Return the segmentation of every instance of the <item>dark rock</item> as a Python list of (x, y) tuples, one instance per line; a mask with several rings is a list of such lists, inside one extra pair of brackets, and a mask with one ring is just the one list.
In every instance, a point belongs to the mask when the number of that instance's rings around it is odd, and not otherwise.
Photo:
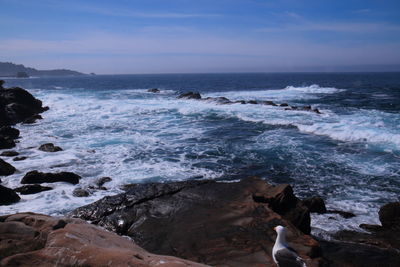
[(56, 146), (52, 143), (45, 143), (47, 144), (42, 144), (39, 148), (39, 150), (46, 152), (55, 152), (62, 151), (62, 148), (58, 146)]
[(248, 104), (258, 104), (258, 102), (254, 100), (250, 100), (250, 101), (245, 102)]
[(4, 89), (3, 86), (5, 82), (4, 80), (0, 80), (0, 90), (3, 89)]
[(112, 178), (108, 177), (104, 177), (100, 178), (97, 182), (96, 180), (96, 186), (99, 188), (103, 186), (104, 184), (109, 182), (112, 181)]
[[(307, 262), (307, 266), (319, 266), (320, 258), (311, 258), (320, 256), (318, 244), (311, 236), (305, 235), (298, 230), (289, 222), (270, 208), (270, 204), (257, 201), (271, 195), (270, 191), (276, 191), (275, 187), (260, 179), (250, 178), (234, 183), (225, 183), (203, 180), (167, 183), (152, 183), (131, 185), (126, 192), (115, 196), (109, 196), (89, 205), (76, 209), (71, 215), (87, 220), (123, 235), (127, 235), (133, 238), (137, 244), (154, 253), (158, 253), (177, 256), (215, 266), (273, 266), (271, 252), (276, 236), (273, 229), (278, 223), (288, 227), (290, 233), (288, 237), (290, 243)], [(283, 201), (276, 199), (276, 204)]]
[(34, 194), (44, 191), (52, 190), (54, 188), (42, 186), (37, 184), (32, 184), (34, 185), (27, 185), (20, 187), (19, 187), (13, 190), (23, 195)]
[(149, 267), (159, 266), (172, 267), (207, 267), (207, 266), (189, 261), (168, 256), (160, 256), (151, 254), (139, 247), (132, 241), (78, 219), (61, 218), (55, 218), (45, 215), (29, 213), (20, 213), (18, 214), (2, 216), (0, 224), (0, 235), (1, 239), (0, 248), (0, 266), (66, 266), (126, 266)]
[(279, 105), (282, 107), (286, 107), (290, 106), (286, 103), (283, 103)]
[(23, 121), (24, 124), (32, 124), (36, 122), (38, 120), (43, 119), (41, 115), (37, 114), (34, 115), (28, 118)]
[(395, 228), (399, 228), (400, 230), (400, 202), (393, 202), (385, 205), (380, 208), (379, 213), (379, 218), (383, 227), (388, 229)]
[(180, 98), (189, 99), (201, 99), (201, 95), (199, 93), (195, 92), (189, 92), (181, 94), (176, 98), (182, 99)]
[(4, 127), (0, 127), (0, 136), (2, 136), (9, 139), (17, 139), (19, 137), (20, 133), (21, 132), (17, 129), (9, 126), (2, 126)]
[(338, 210), (328, 210), (327, 213), (336, 214), (338, 214), (344, 218), (347, 219), (357, 216), (355, 214), (350, 212)]
[(151, 88), (153, 89), (148, 89), (147, 92), (154, 93), (160, 93), (160, 90), (157, 88)]
[(27, 157), (23, 156), (21, 157), (17, 157), (13, 158), (13, 161), (21, 161), (27, 159)]
[(16, 144), (15, 143), (12, 139), (5, 138), (2, 136), (0, 136), (0, 149), (9, 149), (15, 147)]
[(81, 188), (77, 188), (73, 190), (73, 196), (78, 197), (88, 197), (90, 195), (89, 191)]
[(12, 175), (16, 170), (13, 166), (1, 159), (0, 160), (0, 176), (5, 176)]
[(29, 78), (29, 76), (26, 72), (20, 71), (22, 72), (17, 72), (16, 77), (19, 78)]
[(319, 197), (310, 197), (312, 198), (305, 199), (303, 200), (303, 204), (309, 208), (310, 212), (314, 213), (318, 213), (322, 214), (327, 212), (327, 210), (323, 199)]
[(382, 230), (382, 226), (380, 225), (363, 224), (360, 224), (359, 227), (363, 229), (371, 232), (375, 232), (380, 231)]
[(219, 104), (231, 104), (232, 102), (228, 99), (224, 97), (209, 97), (202, 99), (202, 100), (215, 102)]
[(15, 151), (5, 151), (1, 153), (0, 156), (8, 157), (12, 157), (20, 155), (19, 154), (19, 153)]
[(266, 105), (277, 106), (277, 104), (272, 101), (261, 101), (260, 104)]
[(21, 181), (21, 184), (35, 184), (46, 183), (63, 182), (67, 182), (73, 184), (78, 184), (81, 177), (78, 175), (71, 172), (49, 173), (44, 173), (36, 171), (30, 171), (25, 175)]
[(313, 111), (318, 114), (322, 114), (319, 110), (318, 108), (315, 108)]
[[(20, 199), (20, 197), (11, 189), (0, 185), (0, 205), (9, 205), (18, 202)], [(0, 239), (2, 239), (1, 237)], [(1, 256), (0, 257), (1, 260)], [(1, 252), (0, 254), (1, 255)]]

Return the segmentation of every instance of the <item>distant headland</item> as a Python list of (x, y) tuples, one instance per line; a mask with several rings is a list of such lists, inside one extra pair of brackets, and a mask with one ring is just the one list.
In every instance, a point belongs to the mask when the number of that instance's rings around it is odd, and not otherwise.
[(43, 70), (38, 70), (34, 68), (28, 67), (23, 66), (25, 65), (20, 64), (16, 64), (9, 62), (0, 62), (0, 77), (10, 77), (25, 78), (33, 76), (35, 77), (52, 76), (80, 76), (85, 74), (77, 71), (65, 69)]

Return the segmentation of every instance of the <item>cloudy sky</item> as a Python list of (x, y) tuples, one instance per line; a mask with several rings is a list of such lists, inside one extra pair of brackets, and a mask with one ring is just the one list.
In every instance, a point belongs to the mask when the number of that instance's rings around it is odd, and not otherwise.
[(315, 71), (400, 70), (400, 0), (374, 0), (175, 0), (70, 0), (66, 1), (52, 0), (0, 0), (1, 11), (0, 20), (0, 61), (10, 61), (41, 69), (68, 68), (80, 71), (112, 74), (139, 73), (240, 72), (297, 71)]

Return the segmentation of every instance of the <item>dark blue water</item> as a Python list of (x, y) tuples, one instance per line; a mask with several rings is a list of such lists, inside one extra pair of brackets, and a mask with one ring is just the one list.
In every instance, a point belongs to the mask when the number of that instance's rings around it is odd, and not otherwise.
[[(279, 73), (273, 74), (201, 74), (90, 76), (56, 78), (7, 79), (7, 85), (27, 88), (52, 109), (44, 115), (44, 120), (33, 126), (21, 126), (23, 137), (20, 145), (32, 159), (20, 163), (19, 170), (35, 169), (72, 170), (82, 175), (88, 182), (102, 176), (110, 176), (114, 179), (110, 186), (113, 190), (96, 194), (84, 201), (90, 202), (106, 194), (116, 193), (121, 184), (132, 182), (162, 181), (209, 178), (213, 179), (232, 180), (251, 175), (260, 176), (273, 183), (289, 183), (293, 185), (297, 194), (302, 197), (319, 195), (326, 199), (329, 207), (352, 211), (359, 216), (353, 219), (336, 223), (323, 216), (313, 216), (313, 226), (327, 230), (336, 230), (341, 227), (357, 228), (358, 224), (363, 222), (376, 223), (378, 207), (386, 202), (398, 200), (400, 188), (400, 73)], [(322, 114), (304, 111), (288, 111), (281, 107), (254, 105), (220, 105), (210, 102), (175, 99), (178, 94), (186, 91), (198, 91), (205, 97), (223, 96), (233, 100), (266, 100), (300, 106), (309, 105), (320, 110)], [(57, 191), (45, 193), (36, 199), (38, 211), (49, 213), (60, 213), (84, 204), (82, 200), (69, 196), (74, 187), (60, 186)], [(60, 144), (65, 150), (54, 159), (54, 155), (41, 154), (27, 149), (37, 143), (49, 141)], [(13, 206), (16, 211), (27, 209), (27, 203)], [(148, 88), (160, 88), (161, 94), (147, 93)], [(59, 195), (63, 190), (67, 199), (64, 203)], [(47, 203), (57, 201), (61, 204), (48, 207)]]

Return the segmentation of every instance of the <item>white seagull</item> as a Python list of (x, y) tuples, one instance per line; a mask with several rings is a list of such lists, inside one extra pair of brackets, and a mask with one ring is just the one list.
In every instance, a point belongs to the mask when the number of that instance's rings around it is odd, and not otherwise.
[(280, 267), (308, 267), (300, 256), (297, 253), (294, 249), (289, 246), (286, 241), (286, 228), (280, 225), (274, 228), (277, 233), (277, 237), (275, 243), (273, 247), (272, 254), (274, 262)]

